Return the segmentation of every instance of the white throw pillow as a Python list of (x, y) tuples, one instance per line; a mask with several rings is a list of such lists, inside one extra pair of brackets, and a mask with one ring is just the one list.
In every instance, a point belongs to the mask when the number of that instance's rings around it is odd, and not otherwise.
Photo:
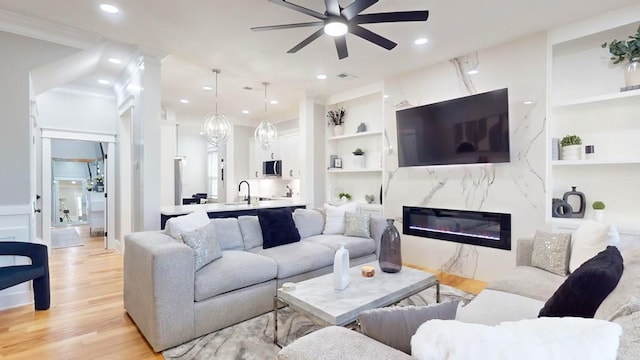
[(582, 264), (602, 251), (609, 245), (617, 245), (619, 241), (619, 236), (616, 229), (611, 225), (601, 223), (593, 221), (586, 221), (572, 234), (572, 247), (569, 265), (570, 272), (573, 272)]
[(411, 341), (412, 356), (419, 360), (453, 359), (478, 360), (482, 359), (555, 360), (577, 359), (584, 360), (615, 360), (623, 328), (618, 324), (599, 319), (543, 317), (512, 322), (504, 322), (495, 326), (460, 322), (455, 320), (430, 320), (420, 326)]
[(182, 233), (191, 232), (201, 228), (209, 224), (210, 221), (206, 212), (202, 211), (197, 211), (186, 215), (170, 218), (165, 225), (165, 233), (178, 240), (182, 241)]
[(357, 209), (357, 203), (347, 203), (336, 207), (328, 204), (324, 204), (325, 220), (325, 226), (322, 234), (344, 234), (345, 230), (345, 223), (346, 225), (345, 214), (347, 212), (355, 212)]

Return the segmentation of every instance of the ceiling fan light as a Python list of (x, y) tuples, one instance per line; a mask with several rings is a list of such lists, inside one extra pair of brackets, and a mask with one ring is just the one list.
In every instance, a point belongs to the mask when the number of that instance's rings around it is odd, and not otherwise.
[(336, 20), (329, 22), (325, 24), (324, 29), (325, 34), (326, 34), (333, 37), (341, 36), (345, 35), (348, 31), (348, 26), (344, 22)]

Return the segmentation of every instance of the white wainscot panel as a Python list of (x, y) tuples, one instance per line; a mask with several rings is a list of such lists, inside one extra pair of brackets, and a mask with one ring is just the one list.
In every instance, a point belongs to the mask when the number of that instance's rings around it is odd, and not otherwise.
[[(29, 215), (23, 214), (9, 214), (5, 210), (0, 217), (0, 241), (29, 241)], [(33, 295), (31, 287), (31, 282), (26, 282), (0, 291), (0, 310), (27, 304), (33, 302)], [(0, 256), (0, 267), (5, 266), (30, 264), (30, 260), (26, 257), (16, 256)]]

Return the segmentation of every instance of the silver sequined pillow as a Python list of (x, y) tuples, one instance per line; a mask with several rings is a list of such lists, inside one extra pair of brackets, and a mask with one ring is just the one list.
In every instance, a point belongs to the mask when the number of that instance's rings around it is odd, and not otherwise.
[(213, 261), (223, 256), (216, 234), (214, 222), (210, 224), (196, 230), (189, 232), (183, 233), (182, 236), (184, 243), (191, 247), (194, 253), (194, 271), (196, 271)]
[(345, 236), (352, 236), (357, 237), (370, 238), (370, 214), (360, 214), (347, 212), (345, 215)]
[(571, 233), (552, 233), (540, 231), (536, 231), (533, 245), (533, 249), (531, 262), (532, 266), (540, 268), (558, 275), (564, 276), (568, 274), (568, 268), (570, 255), (571, 241)]

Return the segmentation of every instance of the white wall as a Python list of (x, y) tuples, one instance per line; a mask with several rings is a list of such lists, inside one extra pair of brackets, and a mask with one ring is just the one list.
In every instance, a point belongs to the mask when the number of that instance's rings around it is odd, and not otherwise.
[[(500, 46), (484, 50), (389, 80), (385, 84), (385, 93), (389, 96), (385, 104), (385, 136), (391, 147), (391, 153), (385, 157), (385, 187), (384, 206), (385, 216), (396, 219), (397, 227), (402, 228), (402, 205), (511, 213), (512, 217), (512, 251), (506, 251), (405, 235), (402, 236), (403, 258), (404, 262), (441, 270), (461, 276), (489, 281), (513, 268), (515, 261), (515, 239), (532, 235), (536, 229), (544, 227), (545, 183), (545, 110), (546, 38), (544, 34), (537, 34)], [(484, 164), (455, 166), (436, 166), (416, 168), (398, 168), (395, 110), (507, 87), (509, 91), (509, 102), (511, 162), (502, 164)], [(468, 76), (467, 71), (474, 63), (478, 63), (479, 74)], [(523, 105), (524, 100), (534, 101), (534, 105)]]
[(52, 139), (51, 144), (51, 157), (54, 159), (98, 159), (102, 157), (98, 142), (68, 140)]
[(73, 92), (62, 89), (57, 89), (49, 91), (37, 96), (38, 109), (39, 113), (38, 120), (40, 127), (54, 129), (61, 129), (73, 131), (87, 131), (96, 133), (117, 134), (117, 109), (114, 97), (84, 93)]

